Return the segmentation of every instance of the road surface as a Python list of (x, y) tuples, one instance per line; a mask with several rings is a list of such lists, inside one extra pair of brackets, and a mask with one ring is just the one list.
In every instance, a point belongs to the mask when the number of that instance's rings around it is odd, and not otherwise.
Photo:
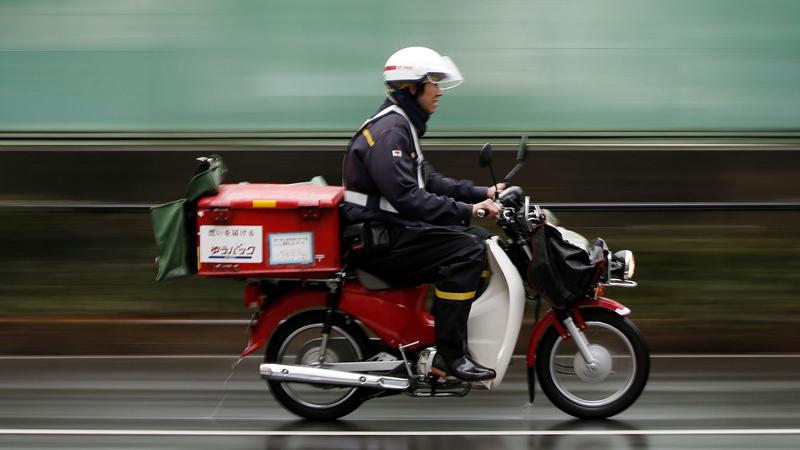
[(354, 413), (335, 423), (304, 422), (287, 413), (273, 400), (257, 374), (258, 358), (248, 358), (232, 370), (236, 357), (220, 355), (194, 356), (124, 356), (0, 357), (0, 448), (127, 448), (191, 448), (195, 449), (244, 448), (286, 449), (351, 448), (418, 449), (450, 448), (473, 449), (562, 448), (654, 449), (679, 448), (793, 449), (800, 448), (800, 355), (654, 355), (650, 380), (644, 393), (630, 409), (608, 421), (577, 421), (556, 409), (539, 390), (534, 405), (528, 405), (523, 359), (515, 359), (506, 379), (496, 392), (475, 391), (461, 399), (422, 399), (399, 396), (369, 401)]

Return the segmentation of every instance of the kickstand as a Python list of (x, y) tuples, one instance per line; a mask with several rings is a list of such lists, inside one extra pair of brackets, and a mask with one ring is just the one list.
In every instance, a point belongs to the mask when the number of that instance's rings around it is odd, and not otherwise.
[(431, 375), (429, 378), (429, 382), (431, 386), (430, 391), (430, 396), (433, 397), (436, 395), (436, 390), (439, 378), (439, 376), (435, 375)]

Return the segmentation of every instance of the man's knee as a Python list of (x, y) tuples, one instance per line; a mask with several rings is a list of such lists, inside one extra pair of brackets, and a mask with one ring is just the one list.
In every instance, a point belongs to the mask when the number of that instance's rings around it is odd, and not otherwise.
[(449, 244), (450, 250), (449, 254), (443, 256), (442, 262), (446, 265), (455, 265), (462, 268), (482, 266), (485, 262), (487, 253), (485, 242), (476, 236), (466, 233), (460, 233), (453, 237)]
[(466, 232), (482, 240), (485, 240), (490, 238), (494, 235), (484, 228), (477, 226), (471, 226), (467, 228)]
[(486, 257), (487, 252), (487, 248), (485, 243), (483, 239), (478, 236), (474, 235), (469, 235), (470, 238), (467, 247), (470, 256), (477, 261), (484, 261)]

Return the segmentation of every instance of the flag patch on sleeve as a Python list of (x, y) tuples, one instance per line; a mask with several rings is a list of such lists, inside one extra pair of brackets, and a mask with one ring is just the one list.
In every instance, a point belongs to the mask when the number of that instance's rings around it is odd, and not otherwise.
[(398, 149), (394, 149), (396, 150), (392, 150), (392, 156), (395, 157), (402, 157), (402, 151)]

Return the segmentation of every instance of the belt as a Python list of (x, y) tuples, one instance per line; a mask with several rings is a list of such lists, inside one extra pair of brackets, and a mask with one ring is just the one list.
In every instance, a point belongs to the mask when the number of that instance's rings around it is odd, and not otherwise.
[(372, 210), (379, 209), (383, 211), (397, 214), (398, 212), (390, 202), (384, 197), (376, 195), (370, 195), (354, 191), (346, 190), (344, 194), (344, 201), (366, 207), (372, 209)]

